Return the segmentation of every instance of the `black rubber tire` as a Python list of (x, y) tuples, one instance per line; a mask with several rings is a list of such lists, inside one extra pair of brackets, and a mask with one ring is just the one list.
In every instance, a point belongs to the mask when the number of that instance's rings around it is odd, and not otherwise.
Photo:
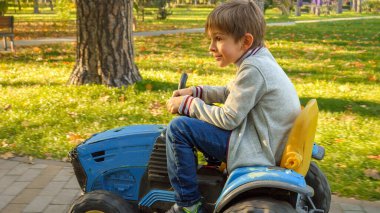
[[(311, 162), (309, 170), (305, 178), (307, 185), (311, 186), (314, 190), (314, 195), (312, 198), (313, 202), (317, 209), (322, 209), (326, 213), (328, 213), (330, 209), (331, 199), (331, 190), (326, 177), (323, 173), (319, 168), (315, 162)], [(311, 206), (309, 206), (310, 210)]]
[(265, 197), (252, 197), (254, 198), (249, 198), (245, 200), (240, 201), (234, 204), (225, 210), (224, 213), (296, 213), (296, 210), (287, 202)]
[(135, 209), (134, 211), (132, 207), (129, 203), (119, 196), (115, 194), (108, 191), (101, 190), (97, 190), (85, 194), (76, 199), (70, 208), (69, 213), (84, 213), (90, 211), (98, 211), (106, 213), (127, 213), (125, 212), (132, 213), (137, 212)]

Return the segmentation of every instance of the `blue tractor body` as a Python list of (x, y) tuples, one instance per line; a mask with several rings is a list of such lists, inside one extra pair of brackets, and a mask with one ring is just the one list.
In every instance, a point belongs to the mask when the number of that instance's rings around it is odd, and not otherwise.
[[(106, 131), (94, 135), (73, 149), (70, 154), (75, 173), (82, 190), (86, 193), (98, 190), (104, 190), (116, 194), (136, 207), (134, 209), (154, 209), (158, 212), (163, 212), (174, 203), (174, 193), (171, 188), (167, 175), (166, 165), (165, 132), (166, 127), (162, 125), (132, 125)], [(301, 196), (313, 196), (313, 189), (307, 185), (303, 176), (291, 170), (278, 167), (245, 167), (236, 169), (229, 175), (209, 166), (199, 167), (198, 175), (200, 191), (205, 198), (205, 202), (216, 212), (221, 212), (232, 203), (245, 194), (254, 192), (263, 193), (285, 194), (290, 197), (285, 199), (297, 200)]]
[(121, 196), (126, 200), (137, 201), (142, 177), (147, 169), (149, 159), (155, 142), (165, 127), (161, 125), (136, 125), (134, 126), (129, 126), (113, 129), (96, 134), (75, 148), (71, 153), (71, 158), (73, 159), (74, 169), (80, 185), (84, 192), (88, 192), (101, 189), (113, 192)]

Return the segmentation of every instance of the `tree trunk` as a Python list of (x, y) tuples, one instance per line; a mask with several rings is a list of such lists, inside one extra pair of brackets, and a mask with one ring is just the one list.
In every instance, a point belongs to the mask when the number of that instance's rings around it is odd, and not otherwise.
[(39, 12), (39, 5), (38, 0), (34, 0), (34, 14), (38, 14)]
[(356, 11), (357, 13), (361, 13), (362, 11), (362, 0), (357, 0), (357, 4)]
[(295, 16), (301, 16), (301, 8), (303, 4), (303, 0), (297, 0), (297, 2), (295, 12)]
[(352, 10), (356, 12), (357, 10), (357, 0), (352, 0)]
[(49, 0), (49, 6), (52, 12), (53, 10), (54, 12), (54, 8), (53, 3), (52, 1), (54, 0)]
[(343, 0), (338, 0), (337, 3), (337, 14), (341, 14), (343, 11), (342, 6), (343, 8)]
[(142, 79), (137, 67), (134, 62), (134, 55), (132, 31), (132, 14), (133, 0), (76, 0), (77, 10), (77, 49), (76, 64), (67, 83), (70, 84), (78, 85), (87, 84), (104, 84), (109, 86), (120, 87), (130, 85)]

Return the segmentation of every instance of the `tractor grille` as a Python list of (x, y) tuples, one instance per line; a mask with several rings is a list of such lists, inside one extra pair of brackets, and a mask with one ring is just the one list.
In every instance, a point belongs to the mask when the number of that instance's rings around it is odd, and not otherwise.
[(160, 182), (169, 182), (167, 168), (166, 148), (165, 137), (165, 130), (157, 139), (150, 157), (148, 168), (148, 177), (149, 181)]
[(87, 177), (84, 170), (83, 169), (79, 160), (78, 157), (77, 149), (75, 147), (69, 154), (70, 159), (76, 176), (79, 184), (83, 192), (85, 190), (86, 185)]

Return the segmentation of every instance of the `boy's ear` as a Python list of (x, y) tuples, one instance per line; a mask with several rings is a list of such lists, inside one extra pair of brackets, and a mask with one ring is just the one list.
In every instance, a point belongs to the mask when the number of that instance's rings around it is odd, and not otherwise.
[(244, 36), (243, 44), (243, 48), (246, 50), (247, 50), (253, 45), (254, 39), (253, 35), (250, 33), (246, 33)]

